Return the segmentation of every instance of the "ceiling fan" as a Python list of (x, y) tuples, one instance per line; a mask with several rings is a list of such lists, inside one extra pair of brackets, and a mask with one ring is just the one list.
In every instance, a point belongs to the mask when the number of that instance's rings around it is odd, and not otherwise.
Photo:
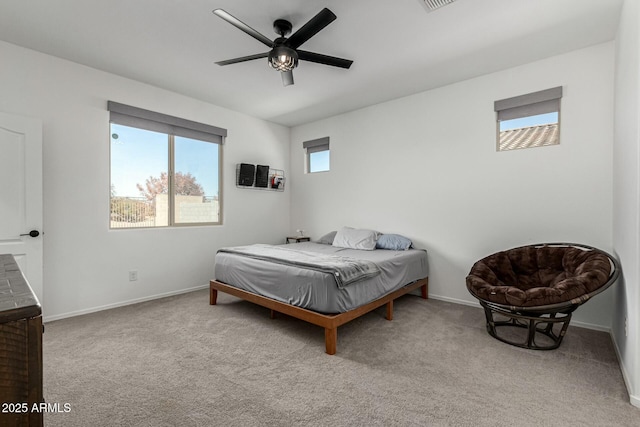
[(263, 58), (268, 58), (269, 65), (274, 69), (281, 72), (283, 86), (294, 85), (292, 70), (298, 65), (298, 60), (303, 60), (343, 68), (348, 69), (354, 61), (297, 49), (304, 43), (336, 19), (336, 15), (326, 7), (288, 38), (286, 36), (291, 33), (292, 25), (289, 21), (282, 19), (275, 20), (273, 24), (274, 31), (280, 36), (272, 41), (257, 31), (222, 9), (214, 9), (213, 13), (272, 49), (267, 52), (216, 62), (216, 64), (222, 66)]

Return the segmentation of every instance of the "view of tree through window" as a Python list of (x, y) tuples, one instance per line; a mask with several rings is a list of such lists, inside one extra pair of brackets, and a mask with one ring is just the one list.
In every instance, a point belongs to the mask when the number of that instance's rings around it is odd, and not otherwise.
[(111, 128), (111, 199), (110, 222), (111, 228), (123, 228), (154, 227), (187, 224), (214, 224), (220, 222), (219, 190), (219, 144), (146, 130), (112, 123)]

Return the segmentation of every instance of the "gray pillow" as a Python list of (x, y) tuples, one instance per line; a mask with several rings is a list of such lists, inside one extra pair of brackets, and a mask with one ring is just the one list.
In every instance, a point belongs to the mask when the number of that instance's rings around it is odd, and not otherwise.
[(376, 231), (364, 229), (356, 229), (348, 227), (344, 227), (337, 232), (332, 245), (337, 247), (366, 250), (375, 250), (378, 234)]
[(317, 243), (331, 245), (333, 242), (337, 231), (332, 231), (328, 233), (319, 238), (316, 242)]
[(409, 239), (403, 236), (395, 234), (382, 234), (378, 239), (376, 243), (376, 249), (401, 250), (407, 250), (412, 247), (412, 241)]

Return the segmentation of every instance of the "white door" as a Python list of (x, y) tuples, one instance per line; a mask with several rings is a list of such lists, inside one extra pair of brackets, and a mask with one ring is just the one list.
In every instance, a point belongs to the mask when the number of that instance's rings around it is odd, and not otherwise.
[(41, 304), (43, 304), (43, 252), (42, 237), (43, 210), (42, 183), (42, 122), (36, 119), (0, 113), (0, 254), (12, 253)]

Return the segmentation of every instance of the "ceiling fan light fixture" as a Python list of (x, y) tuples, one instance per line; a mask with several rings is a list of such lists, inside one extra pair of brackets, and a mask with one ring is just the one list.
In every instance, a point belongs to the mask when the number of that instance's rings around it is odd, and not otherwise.
[(269, 53), (268, 60), (270, 67), (278, 71), (285, 72), (293, 70), (298, 64), (298, 57), (297, 52), (293, 49), (289, 48), (285, 46), (277, 46)]
[(331, 56), (297, 49), (312, 37), (322, 30), (336, 19), (336, 15), (327, 8), (323, 9), (303, 25), (290, 37), (285, 37), (292, 31), (292, 24), (284, 19), (278, 19), (274, 21), (274, 31), (281, 36), (272, 41), (268, 38), (222, 9), (215, 9), (213, 13), (227, 22), (270, 48), (270, 51), (216, 62), (217, 65), (224, 66), (267, 57), (269, 66), (280, 72), (282, 80), (284, 86), (293, 85), (293, 69), (297, 67), (299, 60), (348, 69), (354, 61)]

